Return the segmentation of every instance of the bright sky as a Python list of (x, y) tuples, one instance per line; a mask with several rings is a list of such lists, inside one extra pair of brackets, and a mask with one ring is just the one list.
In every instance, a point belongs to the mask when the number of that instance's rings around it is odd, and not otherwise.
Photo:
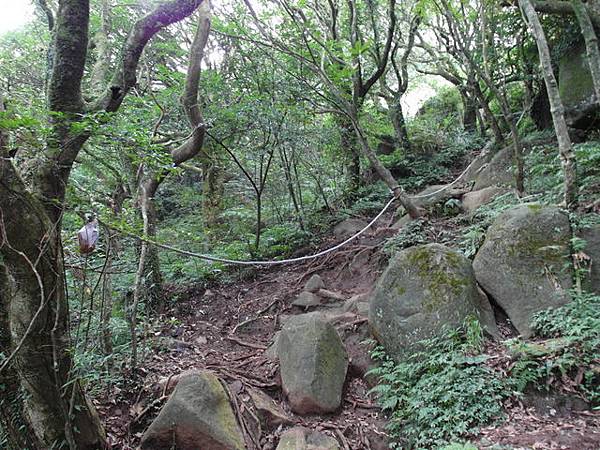
[(33, 18), (33, 7), (30, 0), (0, 0), (0, 34), (17, 29), (21, 27)]

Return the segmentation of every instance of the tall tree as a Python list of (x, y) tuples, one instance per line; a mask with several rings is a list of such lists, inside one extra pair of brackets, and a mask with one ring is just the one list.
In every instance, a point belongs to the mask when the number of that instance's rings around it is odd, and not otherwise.
[[(347, 2), (346, 16), (348, 21), (346, 31), (348, 45), (346, 53), (337, 51), (336, 46), (330, 46), (319, 31), (321, 27), (311, 21), (309, 16), (301, 7), (293, 5), (286, 0), (279, 2), (283, 13), (285, 26), (297, 32), (296, 39), (283, 42), (270, 28), (266, 22), (261, 21), (249, 1), (244, 0), (261, 35), (276, 49), (286, 55), (296, 59), (318, 76), (322, 84), (321, 96), (329, 103), (333, 112), (351, 123), (362, 155), (367, 158), (377, 174), (388, 186), (404, 207), (412, 218), (418, 217), (420, 213), (390, 172), (380, 161), (371, 146), (361, 121), (360, 109), (370, 91), (385, 73), (392, 47), (396, 23), (395, 0), (388, 0), (386, 7), (388, 21), (385, 38), (379, 39), (378, 30), (370, 30), (376, 34), (373, 41), (375, 65), (370, 72), (365, 67), (365, 51), (368, 47), (358, 24), (358, 2), (353, 0)], [(326, 23), (335, 24), (338, 16), (336, 12)], [(337, 2), (333, 2), (332, 12), (336, 10)], [(319, 12), (313, 13), (319, 18)]]
[[(93, 102), (85, 102), (82, 87), (87, 59), (90, 5), (89, 0), (60, 0), (54, 22), (48, 94), (48, 108), (51, 131), (42, 152), (43, 158), (33, 175), (31, 186), (25, 183), (14, 160), (4, 154), (0, 161), (0, 255), (4, 263), (1, 286), (9, 286), (8, 311), (12, 352), (0, 367), (0, 373), (14, 366), (28, 397), (27, 405), (28, 416), (32, 418), (37, 436), (45, 448), (65, 447), (82, 450), (104, 448), (105, 436), (95, 409), (87, 400), (79, 381), (73, 377), (73, 362), (69, 348), (68, 319), (69, 309), (66, 295), (61, 230), (66, 191), (74, 162), (93, 131), (86, 120), (97, 113), (117, 111), (131, 88), (135, 85), (137, 65), (145, 45), (161, 29), (192, 14), (203, 0), (175, 0), (162, 3), (135, 24), (129, 35), (109, 85)], [(5, 335), (10, 332), (3, 328), (0, 333)]]
[(567, 208), (572, 210), (577, 207), (577, 193), (576, 160), (564, 115), (564, 107), (560, 95), (552, 64), (550, 51), (543, 28), (531, 0), (519, 0), (519, 4), (537, 44), (541, 68), (548, 94), (554, 127), (557, 138), (564, 177), (564, 201)]

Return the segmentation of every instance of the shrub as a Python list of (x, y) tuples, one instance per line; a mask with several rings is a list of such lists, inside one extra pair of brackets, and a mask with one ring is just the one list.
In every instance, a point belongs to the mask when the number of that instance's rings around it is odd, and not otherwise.
[(380, 362), (380, 366), (370, 372), (379, 377), (380, 383), (373, 389), (383, 409), (390, 413), (390, 421), (388, 425), (392, 443), (391, 448), (436, 448), (468, 434), (475, 433), (479, 427), (493, 422), (502, 416), (502, 401), (508, 392), (500, 376), (484, 364), (489, 357), (481, 353), (483, 333), (477, 320), (469, 320), (461, 329), (447, 332), (443, 337), (423, 341), (423, 350), (411, 356), (405, 361), (398, 363), (390, 359), (380, 346), (372, 352), (372, 357)]
[(553, 387), (561, 387), (568, 386), (569, 390), (577, 394), (594, 405), (600, 405), (600, 371), (598, 367), (598, 357), (600, 349), (600, 296), (586, 293), (574, 295), (571, 302), (559, 308), (546, 310), (535, 315), (532, 321), (532, 326), (537, 337), (545, 339), (535, 342), (527, 342), (516, 339), (508, 343), (510, 349), (514, 352), (516, 362), (509, 375), (509, 382), (516, 391), (521, 392), (533, 385), (538, 389), (548, 390)]

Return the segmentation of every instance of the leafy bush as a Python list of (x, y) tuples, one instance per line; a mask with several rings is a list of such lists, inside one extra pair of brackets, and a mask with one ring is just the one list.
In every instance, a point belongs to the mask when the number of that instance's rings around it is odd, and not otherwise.
[(392, 237), (386, 240), (383, 249), (384, 254), (389, 257), (394, 256), (397, 252), (410, 247), (427, 243), (428, 241), (424, 233), (426, 226), (426, 221), (422, 219), (417, 219), (415, 220), (411, 220), (409, 223), (402, 227), (400, 231)]
[(586, 293), (574, 295), (573, 301), (559, 308), (546, 310), (535, 315), (531, 323), (536, 335), (546, 340), (531, 343), (518, 340), (509, 341), (509, 346), (516, 356), (516, 362), (510, 373), (509, 380), (514, 389), (521, 392), (532, 384), (541, 389), (550, 389), (559, 379), (561, 384), (568, 384), (570, 389), (576, 392), (594, 405), (600, 405), (600, 371), (598, 367), (598, 357), (600, 350), (600, 296)]
[(510, 208), (519, 203), (518, 197), (513, 193), (507, 193), (497, 197), (489, 203), (478, 208), (471, 220), (471, 223), (463, 229), (463, 234), (459, 246), (463, 253), (469, 258), (474, 257), (480, 247), (483, 243), (488, 228), (502, 212)]
[(371, 354), (381, 364), (369, 373), (379, 376), (380, 384), (373, 389), (383, 409), (390, 413), (389, 430), (393, 447), (410, 449), (439, 447), (468, 434), (476, 432), (479, 427), (493, 422), (502, 416), (502, 401), (507, 393), (506, 386), (498, 374), (484, 364), (489, 356), (481, 354), (483, 335), (480, 325), (476, 320), (469, 320), (460, 330), (448, 331), (443, 337), (422, 341), (423, 349), (400, 363), (391, 360), (379, 346)]
[[(563, 185), (563, 175), (559, 155), (556, 146), (537, 146), (526, 156), (526, 164), (529, 173), (526, 178), (527, 192), (542, 194), (544, 202), (556, 203), (561, 200)], [(580, 189), (579, 194), (582, 201), (592, 201), (600, 195), (600, 141), (590, 141), (585, 143), (574, 145), (578, 165), (577, 172)]]

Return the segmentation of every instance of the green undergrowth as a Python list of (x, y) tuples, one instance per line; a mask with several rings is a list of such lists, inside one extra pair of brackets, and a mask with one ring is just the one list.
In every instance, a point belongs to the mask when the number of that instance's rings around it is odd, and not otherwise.
[(500, 368), (489, 363), (496, 359), (494, 354), (485, 354), (483, 333), (477, 320), (468, 320), (460, 329), (447, 331), (440, 337), (422, 341), (422, 350), (400, 362), (390, 359), (382, 347), (375, 348), (371, 356), (380, 364), (369, 373), (378, 377), (380, 383), (372, 390), (384, 411), (389, 414), (388, 430), (392, 449), (470, 448), (461, 446), (482, 427), (502, 421), (504, 416), (503, 404), (505, 400), (514, 397), (520, 398), (533, 389), (559, 395), (563, 392), (580, 397), (596, 408), (600, 403), (600, 368), (598, 364), (600, 345), (600, 296), (589, 294), (574, 294), (572, 302), (560, 308), (544, 311), (534, 316), (532, 324), (536, 336), (530, 341), (513, 339), (505, 342), (501, 352), (509, 356), (509, 364)]
[(405, 361), (398, 363), (387, 356), (381, 346), (374, 350), (371, 355), (380, 365), (370, 373), (379, 377), (379, 384), (373, 389), (383, 409), (389, 413), (388, 431), (391, 437), (391, 449), (406, 449), (437, 448), (475, 431), (480, 427), (494, 422), (502, 417), (502, 401), (509, 393), (503, 380), (495, 371), (484, 364), (488, 357), (482, 353), (484, 335), (478, 322), (471, 319), (459, 330), (447, 331), (442, 337), (423, 341), (423, 350), (411, 356)]
[(571, 302), (559, 308), (547, 310), (536, 314), (532, 321), (532, 327), (535, 333), (535, 341), (529, 342), (519, 339), (509, 340), (507, 344), (515, 362), (510, 372), (510, 380), (515, 391), (522, 392), (528, 387), (547, 392), (565, 387), (597, 408), (600, 406), (600, 368), (599, 364), (600, 346), (600, 296), (587, 293), (574, 295)]

